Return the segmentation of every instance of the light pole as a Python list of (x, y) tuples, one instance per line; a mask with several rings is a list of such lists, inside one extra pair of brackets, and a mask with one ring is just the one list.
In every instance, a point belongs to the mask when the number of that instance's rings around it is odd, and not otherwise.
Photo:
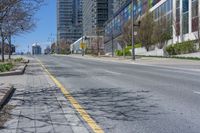
[(81, 45), (82, 49), (82, 56), (84, 56), (84, 48), (83, 44), (84, 46), (83, 41), (83, 35), (82, 37), (82, 41)]
[(138, 24), (134, 24), (134, 19), (133, 8), (134, 4), (133, 1), (135, 0), (132, 0), (132, 5), (131, 16), (131, 20), (132, 22), (131, 23), (132, 27), (131, 25), (132, 29), (131, 27), (132, 31), (132, 60), (135, 60), (136, 59), (135, 54), (134, 40), (134, 27), (140, 27), (140, 23), (141, 23), (139, 20)]
[(113, 33), (113, 27), (112, 29), (112, 57), (114, 57), (114, 41), (113, 38), (114, 40)]

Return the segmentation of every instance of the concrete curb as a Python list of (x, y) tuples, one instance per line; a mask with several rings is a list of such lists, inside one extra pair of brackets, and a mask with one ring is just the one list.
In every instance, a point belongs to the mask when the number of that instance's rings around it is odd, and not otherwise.
[(12, 86), (3, 86), (1, 87), (0, 85), (0, 110), (6, 102), (9, 97), (14, 90), (14, 87)]
[(24, 74), (25, 70), (26, 70), (27, 64), (26, 64), (22, 66), (21, 66), (16, 70), (13, 71), (0, 73), (0, 76), (7, 76), (20, 75)]

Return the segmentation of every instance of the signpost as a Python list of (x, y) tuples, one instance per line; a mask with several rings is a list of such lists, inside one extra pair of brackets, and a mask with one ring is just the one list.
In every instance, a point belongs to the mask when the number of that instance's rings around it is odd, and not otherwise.
[(80, 49), (82, 49), (82, 56), (84, 56), (84, 54), (86, 47), (86, 43), (82, 42), (80, 44)]
[(86, 43), (81, 42), (80, 45), (80, 49), (85, 49), (86, 47)]

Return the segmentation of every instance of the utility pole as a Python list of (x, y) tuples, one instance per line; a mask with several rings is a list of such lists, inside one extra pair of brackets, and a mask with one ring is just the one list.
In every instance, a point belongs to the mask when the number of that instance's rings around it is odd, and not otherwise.
[(132, 4), (131, 17), (131, 21), (132, 25), (131, 23), (132, 27), (131, 25), (132, 33), (132, 60), (135, 60), (136, 59), (135, 52), (134, 39), (134, 27), (140, 27), (140, 20), (139, 22), (136, 26), (136, 24), (134, 24), (134, 17), (133, 10), (134, 2), (133, 1), (135, 0), (132, 0)]
[(82, 56), (84, 56), (84, 48), (83, 44), (84, 46), (83, 37), (82, 35), (82, 41), (81, 45), (82, 49)]
[(9, 48), (9, 59), (11, 59), (12, 49), (12, 44), (11, 35), (10, 31), (8, 36)]
[(132, 23), (131, 21), (132, 25), (131, 23), (132, 27), (131, 25), (132, 31), (132, 60), (135, 60), (135, 55), (134, 42), (134, 22), (133, 9), (134, 3), (133, 5), (133, 0), (132, 0), (132, 4), (131, 15), (131, 19)]
[(2, 28), (3, 23), (1, 19), (0, 22), (0, 27), (1, 41), (1, 50), (2, 62), (4, 62), (4, 43), (5, 39), (4, 41), (4, 36)]
[(114, 40), (113, 33), (113, 28), (112, 30), (112, 57), (114, 57), (114, 41), (113, 38)]
[(101, 33), (101, 28), (97, 26), (96, 29), (96, 37), (97, 51), (97, 55), (100, 56), (100, 33), (101, 35), (100, 31)]

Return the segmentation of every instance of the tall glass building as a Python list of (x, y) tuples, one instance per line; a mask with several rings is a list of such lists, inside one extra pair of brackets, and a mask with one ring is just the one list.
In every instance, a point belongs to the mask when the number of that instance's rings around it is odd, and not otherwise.
[(177, 41), (181, 41), (192, 40), (196, 39), (198, 29), (199, 17), (199, 0), (133, 0), (133, 8), (132, 5), (131, 0), (127, 0), (114, 14), (114, 16), (108, 20), (105, 24), (105, 51), (107, 52), (111, 52), (112, 39), (113, 40), (116, 47), (118, 43), (119, 44), (116, 39), (121, 35), (123, 25), (131, 18), (132, 12), (135, 19), (139, 18), (138, 17), (143, 15), (148, 9), (153, 13), (154, 19), (156, 21), (158, 21), (162, 19), (166, 20), (168, 24), (170, 24), (169, 28), (171, 28), (172, 34), (171, 44), (172, 43), (176, 43)]
[(97, 35), (97, 30), (102, 29), (103, 29), (104, 24), (108, 19), (110, 17), (113, 15), (113, 0), (83, 0), (83, 34), (87, 36), (93, 36)]
[(69, 41), (69, 42), (73, 42), (75, 41), (82, 36), (82, 0), (57, 0), (57, 37), (58, 43), (63, 39)]

